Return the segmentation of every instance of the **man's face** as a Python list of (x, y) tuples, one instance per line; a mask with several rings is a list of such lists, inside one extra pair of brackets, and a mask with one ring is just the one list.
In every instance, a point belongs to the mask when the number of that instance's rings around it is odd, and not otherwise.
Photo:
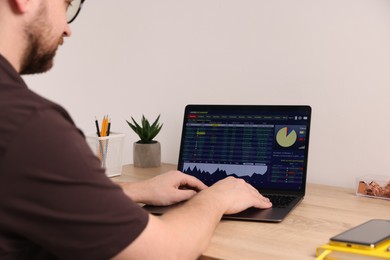
[(54, 26), (50, 19), (50, 15), (48, 14), (47, 1), (42, 1), (35, 18), (32, 22), (25, 26), (25, 31), (26, 47), (21, 61), (20, 74), (32, 74), (45, 72), (52, 68), (53, 64), (53, 60), (59, 45), (63, 43), (64, 32), (54, 30)]

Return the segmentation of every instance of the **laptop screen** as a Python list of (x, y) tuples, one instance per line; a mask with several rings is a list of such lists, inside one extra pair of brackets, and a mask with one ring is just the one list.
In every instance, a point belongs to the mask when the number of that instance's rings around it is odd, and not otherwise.
[(217, 181), (227, 176), (233, 176), (245, 179), (249, 183), (259, 190), (290, 191), (304, 192), (305, 188), (311, 113), (311, 108), (307, 106), (269, 106), (225, 105), (188, 105), (185, 110), (179, 159), (178, 170), (198, 178), (207, 185), (211, 185)]

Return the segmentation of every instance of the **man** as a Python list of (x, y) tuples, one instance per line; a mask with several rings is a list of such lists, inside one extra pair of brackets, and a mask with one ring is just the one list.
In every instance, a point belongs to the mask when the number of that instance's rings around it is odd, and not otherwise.
[[(76, 128), (67, 112), (59, 106), (39, 96), (28, 89), (20, 75), (44, 72), (50, 69), (57, 49), (71, 33), (68, 23), (76, 18), (84, 0), (0, 0), (0, 211), (0, 259), (47, 259), (56, 258), (79, 259), (195, 259), (206, 249), (215, 228), (223, 214), (235, 213), (250, 207), (266, 208), (271, 206), (269, 200), (260, 195), (254, 188), (242, 180), (229, 177), (208, 188), (198, 180), (180, 172), (170, 172), (142, 182), (124, 184), (121, 188), (106, 177), (98, 161), (85, 142), (83, 134)], [(188, 199), (184, 206), (159, 217), (151, 215), (138, 206), (137, 202), (159, 205), (166, 205)], [(178, 189), (184, 185), (194, 188), (189, 190)]]

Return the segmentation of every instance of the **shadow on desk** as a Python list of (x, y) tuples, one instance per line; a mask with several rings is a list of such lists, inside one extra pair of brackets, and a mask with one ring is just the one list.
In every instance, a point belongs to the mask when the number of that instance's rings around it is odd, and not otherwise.
[(207, 256), (201, 256), (196, 260), (218, 260), (218, 258), (209, 257)]

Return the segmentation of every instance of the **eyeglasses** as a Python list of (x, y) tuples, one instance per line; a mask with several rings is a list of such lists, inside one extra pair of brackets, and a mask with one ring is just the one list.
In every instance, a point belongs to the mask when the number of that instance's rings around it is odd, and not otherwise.
[(67, 22), (68, 24), (74, 21), (79, 13), (85, 0), (72, 0), (70, 4), (67, 9)]

